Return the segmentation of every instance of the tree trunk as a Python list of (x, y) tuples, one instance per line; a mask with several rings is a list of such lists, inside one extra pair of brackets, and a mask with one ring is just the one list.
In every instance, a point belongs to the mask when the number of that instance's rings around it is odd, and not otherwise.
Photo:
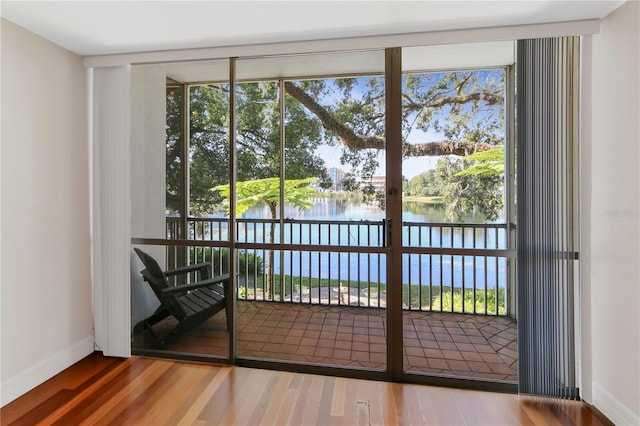
[[(265, 297), (264, 295), (265, 300), (272, 300), (272, 278), (273, 272), (274, 254), (272, 250), (268, 250), (267, 257), (266, 280)], [(277, 203), (267, 202), (267, 204), (270, 210), (272, 219), (277, 219)], [(269, 242), (271, 245), (275, 243), (274, 242), (275, 223), (273, 221), (270, 226), (270, 231)]]

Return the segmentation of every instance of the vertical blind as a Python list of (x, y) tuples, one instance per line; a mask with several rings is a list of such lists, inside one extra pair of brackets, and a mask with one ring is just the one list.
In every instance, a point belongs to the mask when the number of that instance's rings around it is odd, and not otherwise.
[(131, 213), (130, 208), (130, 102), (130, 66), (93, 69), (92, 162), (92, 281), (94, 297), (94, 316), (95, 342), (98, 349), (108, 356), (129, 357), (131, 353), (130, 340), (131, 329), (130, 324), (130, 227)]
[(519, 380), (519, 392), (524, 393), (574, 399), (578, 397), (575, 367), (574, 271), (577, 261), (576, 246), (576, 169), (578, 114), (579, 37), (520, 40), (517, 44), (517, 140), (518, 286)]

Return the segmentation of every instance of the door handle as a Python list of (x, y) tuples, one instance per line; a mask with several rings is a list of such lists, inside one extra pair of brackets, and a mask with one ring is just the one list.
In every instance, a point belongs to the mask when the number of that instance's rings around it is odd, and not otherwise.
[(386, 220), (385, 218), (385, 234), (386, 236), (385, 247), (387, 247), (391, 246), (392, 242), (392, 220), (391, 218), (387, 218)]

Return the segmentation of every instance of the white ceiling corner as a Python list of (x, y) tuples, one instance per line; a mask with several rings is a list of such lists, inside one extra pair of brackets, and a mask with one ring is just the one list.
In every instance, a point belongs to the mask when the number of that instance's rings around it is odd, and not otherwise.
[(564, 1), (334, 1), (63, 1), (4, 1), (0, 2), (0, 12), (3, 17), (71, 51), (84, 56), (195, 48), (214, 47), (397, 34), (597, 19), (601, 19), (624, 2), (615, 0), (593, 1), (576, 0)]

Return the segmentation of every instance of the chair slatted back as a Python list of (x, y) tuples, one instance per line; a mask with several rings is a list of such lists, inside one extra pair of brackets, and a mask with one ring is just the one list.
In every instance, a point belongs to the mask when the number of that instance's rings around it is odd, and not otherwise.
[(155, 259), (145, 252), (135, 247), (134, 250), (142, 262), (146, 269), (141, 272), (145, 281), (147, 281), (163, 306), (165, 306), (177, 319), (181, 320), (187, 315), (178, 301), (176, 295), (163, 293), (162, 289), (168, 288), (169, 284), (162, 270)]

